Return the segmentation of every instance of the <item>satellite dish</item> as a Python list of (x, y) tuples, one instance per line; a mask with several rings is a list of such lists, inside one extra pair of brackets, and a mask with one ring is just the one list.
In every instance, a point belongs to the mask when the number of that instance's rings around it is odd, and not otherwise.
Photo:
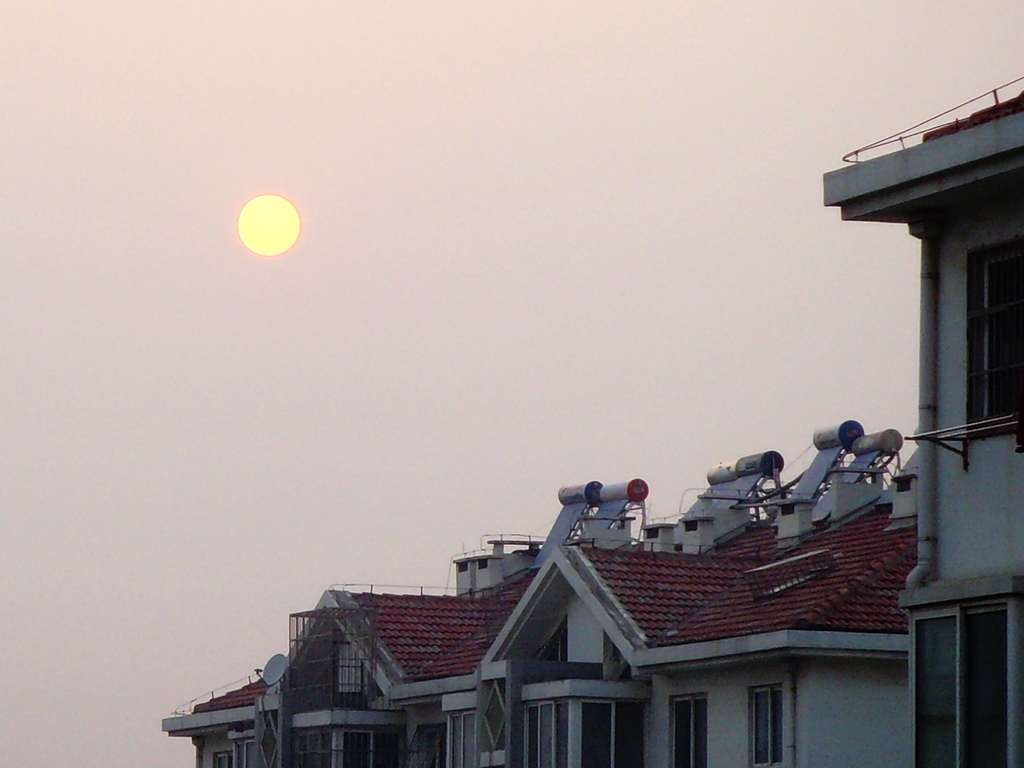
[(268, 686), (272, 686), (281, 680), (288, 665), (288, 657), (282, 654), (275, 654), (266, 663), (260, 676)]

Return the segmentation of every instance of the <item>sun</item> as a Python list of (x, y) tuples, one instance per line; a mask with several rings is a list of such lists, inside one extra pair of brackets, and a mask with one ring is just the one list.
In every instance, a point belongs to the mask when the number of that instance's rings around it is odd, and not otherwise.
[(301, 221), (297, 210), (293, 204), (285, 198), (274, 194), (265, 194), (250, 199), (240, 211), (237, 222), (238, 234), (243, 244), (252, 252), (258, 255), (268, 257), (281, 255), (290, 249), (297, 241), (301, 230)]

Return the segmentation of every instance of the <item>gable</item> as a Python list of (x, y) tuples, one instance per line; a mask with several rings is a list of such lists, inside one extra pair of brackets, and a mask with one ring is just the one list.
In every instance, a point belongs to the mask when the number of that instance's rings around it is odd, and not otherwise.
[(631, 658), (633, 646), (619, 628), (619, 623), (626, 617), (612, 618), (606, 603), (569, 563), (563, 550), (557, 550), (542, 568), (517, 608), (511, 615), (484, 659), (484, 663), (514, 659), (536, 658), (540, 655), (549, 655), (560, 631), (565, 633), (564, 660), (569, 662), (600, 663), (607, 658), (610, 645), (618, 649), (619, 658)]

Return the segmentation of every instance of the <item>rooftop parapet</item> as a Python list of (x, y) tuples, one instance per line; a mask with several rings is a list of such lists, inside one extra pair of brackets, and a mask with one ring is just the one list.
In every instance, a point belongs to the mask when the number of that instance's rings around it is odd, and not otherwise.
[(926, 142), (824, 174), (824, 204), (841, 208), (842, 219), (849, 220), (911, 223), (933, 215), (938, 211), (982, 198), (1020, 189), (1024, 183), (1024, 114), (1006, 110), (1009, 114), (976, 121), (960, 128), (932, 132)]

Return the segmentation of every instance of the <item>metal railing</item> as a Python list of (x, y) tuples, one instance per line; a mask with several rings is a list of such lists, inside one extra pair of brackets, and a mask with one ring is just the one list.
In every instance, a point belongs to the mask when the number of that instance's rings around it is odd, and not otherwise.
[(909, 140), (914, 139), (930, 131), (950, 125), (956, 124), (958, 120), (947, 120), (941, 123), (936, 122), (990, 96), (994, 99), (994, 106), (999, 106), (1000, 102), (999, 92), (1024, 80), (1022, 76), (981, 94), (973, 98), (899, 132), (852, 151), (843, 156), (843, 162), (856, 163), (868, 159), (861, 156), (899, 143), (899, 149), (905, 149)]
[(179, 706), (172, 712), (172, 716), (177, 717), (192, 714), (194, 707), (199, 704), (202, 704), (215, 698), (245, 685), (251, 684), (258, 679), (258, 675), (253, 674), (220, 686), (206, 693), (200, 695)]

